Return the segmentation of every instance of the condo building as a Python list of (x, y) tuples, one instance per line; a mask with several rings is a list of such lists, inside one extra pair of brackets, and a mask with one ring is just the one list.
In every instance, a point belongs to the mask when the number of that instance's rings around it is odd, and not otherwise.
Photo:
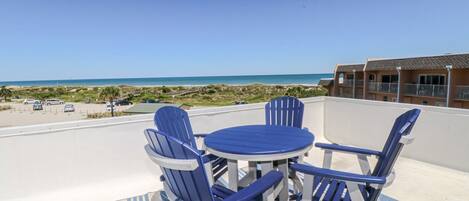
[(331, 80), (322, 80), (319, 84), (327, 88), (330, 96), (396, 102), (417, 104), (449, 107), (464, 108), (469, 109), (469, 54), (449, 54), (445, 55), (393, 59), (370, 59), (364, 64), (355, 64), (337, 65), (334, 71), (334, 78)]

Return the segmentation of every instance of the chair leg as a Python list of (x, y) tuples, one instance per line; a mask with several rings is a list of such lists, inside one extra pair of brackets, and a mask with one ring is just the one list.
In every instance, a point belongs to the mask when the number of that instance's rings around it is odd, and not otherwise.
[(364, 201), (364, 199), (362, 193), (361, 193), (359, 188), (359, 184), (354, 182), (346, 182), (348, 192), (349, 192), (351, 199), (351, 200), (356, 201)]
[(256, 162), (249, 161), (247, 170), (245, 173), (243, 169), (239, 170), (240, 172), (240, 176), (242, 176), (242, 177), (238, 183), (238, 186), (242, 187), (246, 187), (257, 180), (257, 166)]
[(323, 168), (331, 169), (329, 168), (331, 168), (332, 158), (332, 151), (330, 150), (325, 150), (324, 155), (323, 164)]
[[(260, 162), (262, 176), (263, 176), (270, 172), (273, 168), (273, 163), (271, 161), (268, 161), (264, 162)], [(270, 188), (270, 189), (263, 193), (263, 200), (266, 201), (274, 201), (275, 199), (275, 195), (273, 193), (273, 188)]]
[(229, 178), (228, 176), (229, 189), (236, 192), (238, 191), (238, 164), (236, 160), (228, 160), (228, 170)]
[(163, 182), (163, 186), (164, 184), (163, 188), (167, 196), (170, 201), (175, 201), (177, 200), (177, 196), (175, 195), (174, 194), (166, 182), (167, 181)]
[(278, 170), (282, 172), (284, 177), (282, 181), (283, 183), (284, 188), (280, 191), (279, 198), (279, 200), (288, 200), (288, 180), (289, 176), (288, 163), (288, 159), (284, 160), (282, 160), (278, 161)]
[(310, 201), (312, 200), (313, 192), (313, 183), (314, 177), (313, 175), (309, 175), (305, 174), (304, 177), (304, 187), (306, 187), (307, 188), (303, 188), (303, 192), (302, 201)]
[(214, 179), (212, 166), (211, 162), (208, 162), (204, 164), (204, 167), (206, 171), (205, 171), (207, 176), (208, 182), (209, 180), (209, 185), (212, 186), (213, 186), (214, 182)]
[(361, 170), (364, 175), (371, 175), (371, 170), (370, 165), (368, 159), (366, 155), (359, 155), (361, 154), (357, 155), (358, 160)]

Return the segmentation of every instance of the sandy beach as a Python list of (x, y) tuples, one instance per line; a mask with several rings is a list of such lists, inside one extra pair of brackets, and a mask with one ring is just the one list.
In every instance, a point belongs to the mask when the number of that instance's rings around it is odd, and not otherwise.
[[(6, 127), (30, 125), (46, 123), (63, 122), (69, 121), (87, 119), (87, 114), (91, 113), (106, 112), (105, 104), (95, 104), (73, 103), (66, 103), (69, 104), (74, 104), (76, 112), (63, 113), (64, 105), (54, 105), (48, 106), (44, 105), (43, 110), (39, 111), (33, 111), (33, 106), (29, 104), (27, 105), (20, 103), (0, 103), (0, 105), (10, 105), (13, 109), (2, 111), (0, 111), (0, 128)], [(123, 111), (131, 106), (116, 106), (116, 111)]]

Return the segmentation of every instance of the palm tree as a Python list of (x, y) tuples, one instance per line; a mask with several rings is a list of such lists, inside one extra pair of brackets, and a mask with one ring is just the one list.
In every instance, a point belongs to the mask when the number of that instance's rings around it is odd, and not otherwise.
[(0, 96), (3, 97), (5, 102), (7, 102), (7, 98), (12, 96), (12, 91), (9, 89), (5, 87), (7, 86), (2, 86), (0, 89)]
[(113, 105), (114, 100), (120, 96), (120, 90), (119, 88), (110, 86), (111, 87), (106, 87), (100, 92), (99, 97), (104, 100), (108, 100), (110, 102), (111, 106), (111, 116), (114, 117), (114, 103)]

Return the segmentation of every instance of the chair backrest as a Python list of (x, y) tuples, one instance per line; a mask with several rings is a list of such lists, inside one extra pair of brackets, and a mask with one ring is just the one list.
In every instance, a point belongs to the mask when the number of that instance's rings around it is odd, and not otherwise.
[[(372, 173), (373, 176), (377, 176), (384, 177), (388, 176), (391, 172), (396, 160), (400, 153), (404, 145), (401, 140), (403, 137), (407, 137), (409, 136), (414, 125), (420, 113), (420, 109), (412, 109), (399, 116), (395, 121), (384, 147), (383, 146), (382, 154), (379, 158), (377, 163)], [(371, 191), (371, 200), (376, 200), (380, 193), (381, 189), (375, 189)]]
[(158, 130), (173, 136), (181, 141), (190, 145), (194, 148), (197, 148), (194, 135), (187, 112), (177, 107), (171, 106), (165, 106), (156, 111), (154, 118), (154, 122)]
[(265, 113), (266, 125), (287, 126), (293, 127), (302, 128), (304, 105), (300, 100), (294, 97), (286, 96), (282, 96), (284, 97), (279, 97), (271, 100), (270, 102), (265, 105)]
[(180, 170), (173, 168), (173, 169), (160, 166), (167, 183), (173, 194), (182, 200), (193, 201), (209, 201), (213, 200), (213, 196), (202, 161), (202, 157), (199, 152), (190, 145), (185, 143), (171, 135), (152, 129), (146, 129), (145, 134), (150, 148), (160, 156), (172, 159), (195, 159), (199, 165), (193, 170)]

